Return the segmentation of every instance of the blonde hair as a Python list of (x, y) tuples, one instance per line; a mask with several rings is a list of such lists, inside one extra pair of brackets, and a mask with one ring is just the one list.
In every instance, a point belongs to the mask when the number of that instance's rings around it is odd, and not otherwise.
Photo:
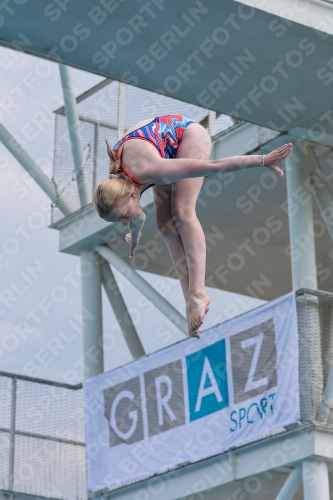
[(103, 181), (94, 189), (92, 201), (99, 216), (104, 219), (110, 216), (113, 210), (116, 205), (124, 205), (129, 201), (131, 194), (137, 190), (136, 186), (132, 180), (121, 170), (122, 157), (124, 146), (119, 159), (118, 160), (114, 152), (110, 147), (106, 138), (107, 153), (110, 161), (109, 166), (109, 174), (117, 174), (117, 178), (109, 179)]

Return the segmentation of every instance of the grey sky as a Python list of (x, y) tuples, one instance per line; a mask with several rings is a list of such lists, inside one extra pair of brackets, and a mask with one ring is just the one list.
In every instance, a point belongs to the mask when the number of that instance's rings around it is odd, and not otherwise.
[[(50, 223), (50, 201), (0, 142), (1, 204), (0, 276), (0, 370), (55, 380), (75, 383), (82, 379), (82, 349), (80, 331), (80, 281), (78, 273), (79, 258), (58, 252), (58, 232), (47, 227)], [(54, 130), (54, 115), (52, 111), (64, 104), (57, 64), (0, 47), (0, 120), (50, 178), (52, 173)], [(115, 272), (117, 279), (146, 351), (151, 352), (184, 338), (156, 308), (149, 303), (125, 280)], [(107, 300), (104, 295), (103, 314), (105, 338), (105, 369), (107, 370), (132, 360)], [(206, 319), (206, 328), (264, 302), (213, 289), (209, 291), (212, 299), (211, 310)], [(144, 273), (144, 277), (184, 314), (184, 304), (178, 281)], [(71, 69), (77, 96), (103, 79), (95, 75)]]

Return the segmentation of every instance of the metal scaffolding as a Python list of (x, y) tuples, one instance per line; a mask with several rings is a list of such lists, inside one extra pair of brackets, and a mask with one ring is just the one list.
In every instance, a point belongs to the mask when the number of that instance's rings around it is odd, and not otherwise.
[[(185, 318), (115, 252), (100, 242), (88, 245), (84, 237), (76, 243), (80, 246), (81, 264), (83, 332), (84, 379), (103, 373), (103, 340), (101, 287), (103, 283), (109, 300), (118, 320), (133, 359), (144, 355), (144, 348), (133, 324), (121, 323), (122, 318), (129, 315), (109, 265), (116, 267), (142, 293), (186, 335), (187, 325)], [(89, 204), (92, 189), (98, 181), (100, 132), (102, 127), (112, 131), (120, 138), (126, 127), (125, 101), (126, 96), (124, 84), (119, 84), (117, 106), (117, 124), (106, 123), (79, 113), (70, 80), (68, 68), (61, 65), (60, 69), (64, 93), (67, 123), (75, 170), (75, 177), (80, 206), (74, 209), (63, 191), (59, 191), (27, 154), (16, 145), (4, 127), (0, 126), (0, 138), (65, 216), (71, 214), (72, 223), (81, 215), (73, 211)], [(329, 213), (332, 203), (332, 196), (325, 181), (306, 201), (298, 211), (292, 211), (294, 196), (299, 187), (312, 182), (315, 176), (324, 178), (311, 143), (304, 139), (298, 140), (294, 137), (295, 145), (294, 152), (287, 160), (287, 187), (289, 214), (290, 246), (297, 245), (301, 251), (297, 258), (291, 258), (292, 281), (294, 290), (307, 287), (317, 291), (316, 254), (313, 230), (313, 216), (312, 197), (316, 200), (329, 232), (333, 234)], [(23, 479), (19, 481), (15, 475), (20, 466), (19, 461), (34, 439), (47, 440), (70, 447), (71, 457), (82, 459), (81, 453), (84, 443), (77, 438), (74, 430), (68, 431), (65, 437), (27, 431), (17, 427), (17, 404), (18, 392), (23, 383), (20, 378), (10, 377), (11, 387), (10, 423), (0, 429), (6, 437), (8, 450), (8, 471), (5, 490), (64, 499), (73, 499), (72, 493), (45, 494), (44, 486), (32, 493), (32, 485), (28, 486)], [(312, 391), (311, 409), (302, 411), (309, 411), (308, 420), (313, 422), (317, 416), (324, 425), (330, 421), (333, 396), (333, 372), (331, 367), (327, 378), (318, 367), (322, 366), (323, 346), (318, 340), (321, 324), (320, 294), (309, 293), (306, 302), (307, 327), (318, 335), (308, 336), (309, 379), (304, 382)], [(304, 500), (329, 499), (328, 469), (325, 455), (308, 452), (298, 462), (290, 461), (285, 465), (294, 467), (277, 498), (279, 500), (291, 500), (303, 477)], [(80, 123), (90, 125), (94, 140), (92, 170), (89, 174), (84, 156)], [(255, 126), (248, 125), (243, 128), (233, 128), (231, 140), (228, 146), (232, 154), (239, 154), (241, 138), (248, 134), (253, 142), (253, 133)], [(223, 139), (217, 128), (217, 114), (206, 110), (202, 120), (206, 120), (210, 133), (215, 139), (213, 155), (218, 155), (219, 141)], [(252, 150), (270, 147), (279, 136), (277, 132), (266, 130), (265, 140), (260, 140)], [(75, 498), (85, 498), (79, 487), (75, 492)], [(54, 385), (69, 390), (73, 389), (63, 385)], [(319, 481), (310, 480), (315, 473)], [(243, 477), (247, 477), (247, 472), (243, 470)], [(19, 446), (21, 451), (14, 453)]]

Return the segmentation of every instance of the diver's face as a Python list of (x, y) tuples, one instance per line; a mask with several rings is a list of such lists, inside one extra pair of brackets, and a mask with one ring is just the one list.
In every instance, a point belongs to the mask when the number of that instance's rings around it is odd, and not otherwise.
[(107, 219), (110, 222), (120, 222), (125, 225), (128, 226), (130, 222), (131, 222), (140, 216), (141, 210), (139, 197), (136, 193), (132, 193), (130, 198), (128, 202), (120, 206), (115, 208), (111, 217)]

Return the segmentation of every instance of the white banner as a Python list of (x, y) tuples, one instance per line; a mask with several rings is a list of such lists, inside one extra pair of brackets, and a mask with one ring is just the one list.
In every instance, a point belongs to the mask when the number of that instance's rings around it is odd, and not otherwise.
[(86, 422), (88, 486), (90, 492), (111, 488), (160, 473), (183, 463), (195, 461), (221, 453), (231, 448), (260, 437), (299, 421), (298, 338), (295, 296), (291, 293), (250, 312), (221, 324), (203, 333), (200, 341), (190, 338), (110, 372), (89, 379), (84, 384)]

